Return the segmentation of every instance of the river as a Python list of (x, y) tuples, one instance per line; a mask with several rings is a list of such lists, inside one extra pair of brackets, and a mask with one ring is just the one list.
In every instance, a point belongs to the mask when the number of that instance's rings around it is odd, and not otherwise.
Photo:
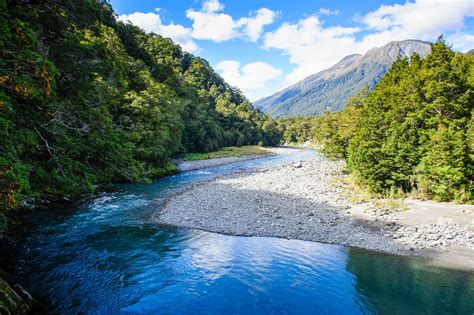
[(55, 206), (52, 210), (29, 213), (25, 218), (30, 224), (28, 231), (19, 237), (16, 252), (22, 282), (33, 294), (49, 304), (47, 312), (65, 314), (203, 314), (256, 313), (296, 314), (317, 313), (340, 314), (474, 314), (474, 273), (429, 266), (425, 260), (383, 254), (340, 246), (285, 239), (229, 236), (194, 230), (149, 224), (150, 218), (164, 203), (168, 197), (189, 185), (240, 169), (251, 169), (310, 158), (314, 152), (309, 150), (288, 155), (275, 156), (202, 170), (185, 172), (158, 180), (149, 185), (131, 184), (117, 185), (115, 191), (81, 199), (73, 204)]

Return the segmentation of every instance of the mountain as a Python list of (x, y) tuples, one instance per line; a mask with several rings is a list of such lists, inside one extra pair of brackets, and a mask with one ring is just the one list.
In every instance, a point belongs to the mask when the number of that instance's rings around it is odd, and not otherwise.
[(393, 42), (381, 47), (371, 49), (364, 55), (355, 54), (347, 56), (330, 68), (310, 76), (285, 89), (270, 96), (258, 100), (254, 104), (258, 108), (274, 117), (299, 116), (306, 116), (317, 115), (327, 112), (339, 111), (344, 108), (347, 100), (361, 89), (367, 86), (372, 86), (384, 75), (399, 56), (408, 58), (415, 52), (425, 57), (430, 51), (430, 43), (418, 40), (406, 40)]

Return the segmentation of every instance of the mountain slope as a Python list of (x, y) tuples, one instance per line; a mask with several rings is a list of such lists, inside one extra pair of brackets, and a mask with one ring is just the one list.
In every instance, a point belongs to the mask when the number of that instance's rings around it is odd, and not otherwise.
[(341, 110), (345, 106), (347, 99), (366, 86), (373, 86), (388, 70), (392, 64), (399, 56), (408, 58), (415, 52), (425, 57), (431, 49), (429, 43), (417, 40), (404, 40), (406, 41), (393, 42), (381, 47), (372, 49), (364, 55), (355, 54), (347, 56), (330, 68), (314, 74), (283, 90), (272, 95), (259, 100), (254, 103), (256, 107), (274, 117), (299, 116), (308, 116), (321, 114), (328, 111), (332, 112)]

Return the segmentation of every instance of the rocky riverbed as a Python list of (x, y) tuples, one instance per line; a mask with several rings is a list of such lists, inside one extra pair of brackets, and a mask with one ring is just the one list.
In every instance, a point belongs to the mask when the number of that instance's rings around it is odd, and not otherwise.
[(174, 197), (155, 215), (154, 220), (160, 223), (201, 229), (209, 231), (234, 235), (279, 237), (345, 245), (398, 254), (434, 257), (457, 246), (472, 253), (461, 265), (468, 266), (474, 261), (474, 215), (473, 206), (448, 204), (428, 203), (409, 199), (401, 209), (392, 209), (369, 202), (355, 203), (349, 200), (350, 191), (336, 183), (343, 175), (344, 162), (327, 160), (323, 155), (316, 155), (314, 159), (281, 166), (252, 171), (244, 171), (220, 177), (211, 181), (193, 186)]

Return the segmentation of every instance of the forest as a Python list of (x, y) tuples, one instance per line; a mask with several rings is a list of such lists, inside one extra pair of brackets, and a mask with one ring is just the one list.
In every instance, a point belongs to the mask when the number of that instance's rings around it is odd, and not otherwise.
[(423, 59), (415, 53), (410, 59), (405, 58), (397, 60), (388, 72), (372, 90), (364, 89), (352, 97), (343, 111), (335, 113), (327, 113), (318, 117), (304, 117), (283, 119), (278, 121), (283, 130), (283, 140), (289, 142), (302, 142), (310, 140), (322, 146), (324, 152), (335, 157), (346, 159), (348, 171), (354, 174), (358, 182), (370, 192), (383, 196), (402, 196), (408, 193), (417, 197), (445, 201), (471, 202), (473, 198), (474, 123), (473, 118), (474, 96), (474, 57), (472, 53), (464, 54), (454, 53), (441, 36), (431, 47), (431, 53)]
[(0, 208), (8, 210), (94, 191), (99, 184), (125, 181), (148, 182), (153, 178), (175, 172), (174, 165), (169, 162), (172, 157), (191, 152), (207, 152), (226, 146), (239, 146), (249, 144), (274, 145), (280, 142), (280, 133), (275, 122), (266, 115), (255, 109), (239, 90), (228, 85), (210, 66), (205, 60), (185, 52), (171, 40), (152, 33), (148, 34), (135, 26), (117, 21), (112, 6), (105, 0), (29, 0), (0, 0), (0, 139)]

